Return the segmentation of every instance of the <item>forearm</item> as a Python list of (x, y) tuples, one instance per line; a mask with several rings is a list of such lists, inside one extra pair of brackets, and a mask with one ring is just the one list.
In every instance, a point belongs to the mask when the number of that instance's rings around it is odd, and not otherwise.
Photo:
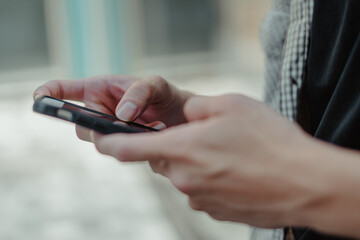
[(360, 152), (348, 150), (324, 143), (318, 141), (312, 140), (313, 142), (311, 150), (312, 154), (307, 156), (306, 163), (313, 165), (309, 171), (314, 176), (303, 176), (312, 179), (312, 188), (313, 195), (300, 211), (298, 218), (294, 221), (295, 225), (304, 226), (308, 226), (322, 232), (351, 237), (360, 237)]

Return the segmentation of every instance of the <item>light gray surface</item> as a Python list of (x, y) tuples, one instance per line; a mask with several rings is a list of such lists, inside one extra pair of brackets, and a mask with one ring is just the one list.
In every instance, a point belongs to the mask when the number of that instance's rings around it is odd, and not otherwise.
[(163, 212), (161, 204), (148, 181), (142, 165), (124, 165), (97, 153), (91, 144), (79, 141), (74, 135), (73, 126), (64, 122), (34, 114), (31, 110), (32, 102), (31, 98), (16, 100), (2, 100), (0, 104), (0, 124), (1, 128), (0, 151), (0, 239), (30, 240), (100, 239), (148, 239), (179, 240), (177, 234)]

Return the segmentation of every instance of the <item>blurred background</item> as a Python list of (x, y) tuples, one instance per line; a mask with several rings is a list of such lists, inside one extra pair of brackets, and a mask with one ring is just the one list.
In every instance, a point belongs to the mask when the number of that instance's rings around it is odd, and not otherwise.
[(51, 79), (73, 79), (105, 74), (122, 74), (139, 76), (160, 75), (180, 88), (201, 94), (216, 95), (228, 92), (240, 92), (261, 100), (264, 66), (263, 55), (258, 39), (258, 29), (270, 4), (270, 0), (10, 0), (0, 0), (0, 239), (57, 240), (108, 239), (147, 240), (249, 239), (249, 228), (245, 225), (213, 221), (206, 214), (192, 211), (187, 205), (187, 198), (175, 190), (166, 179), (153, 175), (146, 164), (122, 164), (97, 153), (91, 144), (79, 141), (75, 136), (72, 124), (32, 113), (32, 93), (38, 86)]

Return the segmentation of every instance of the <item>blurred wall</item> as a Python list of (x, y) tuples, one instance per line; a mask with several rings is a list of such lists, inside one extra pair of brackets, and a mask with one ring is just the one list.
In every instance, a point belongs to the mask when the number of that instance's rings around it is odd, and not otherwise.
[(78, 141), (74, 135), (73, 126), (32, 113), (32, 92), (37, 86), (51, 79), (67, 79), (80, 78), (101, 74), (161, 75), (181, 88), (201, 94), (221, 94), (227, 92), (241, 92), (260, 99), (262, 89), (263, 57), (258, 38), (258, 28), (271, 0), (42, 0), (0, 0), (0, 126), (7, 126), (1, 129), (0, 146), (0, 191), (2, 195), (0, 209), (0, 239), (44, 239), (48, 240), (67, 239), (164, 239), (168, 240), (191, 239), (247, 239), (248, 227), (238, 224), (220, 223), (209, 218), (206, 214), (196, 213), (189, 208), (186, 197), (178, 192), (163, 178), (155, 177), (141, 165), (134, 166), (122, 165), (97, 153), (91, 144)]
[(252, 0), (197, 0), (109, 0), (105, 1), (93, 0), (43, 0), (15, 0), (11, 1), (0, 0), (0, 30), (2, 34), (0, 41), (0, 82), (19, 81), (34, 79), (65, 78), (78, 78), (101, 74), (156, 74), (163, 74), (177, 77), (206, 74), (219, 74), (231, 72), (254, 73), (262, 71), (262, 57), (258, 39), (258, 28), (270, 1)]

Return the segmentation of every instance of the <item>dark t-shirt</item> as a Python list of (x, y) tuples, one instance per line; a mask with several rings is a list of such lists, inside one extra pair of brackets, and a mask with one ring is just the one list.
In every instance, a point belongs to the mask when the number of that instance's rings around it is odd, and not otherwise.
[[(311, 40), (307, 66), (305, 83), (302, 88), (299, 106), (299, 122), (304, 128), (304, 129), (317, 138), (345, 147), (355, 149), (360, 149), (360, 0), (315, 0), (314, 13), (311, 34)], [(297, 240), (329, 239), (346, 239), (322, 235), (309, 229), (294, 229), (294, 233)], [(359, 209), (354, 209), (354, 214), (360, 214), (360, 202)]]

